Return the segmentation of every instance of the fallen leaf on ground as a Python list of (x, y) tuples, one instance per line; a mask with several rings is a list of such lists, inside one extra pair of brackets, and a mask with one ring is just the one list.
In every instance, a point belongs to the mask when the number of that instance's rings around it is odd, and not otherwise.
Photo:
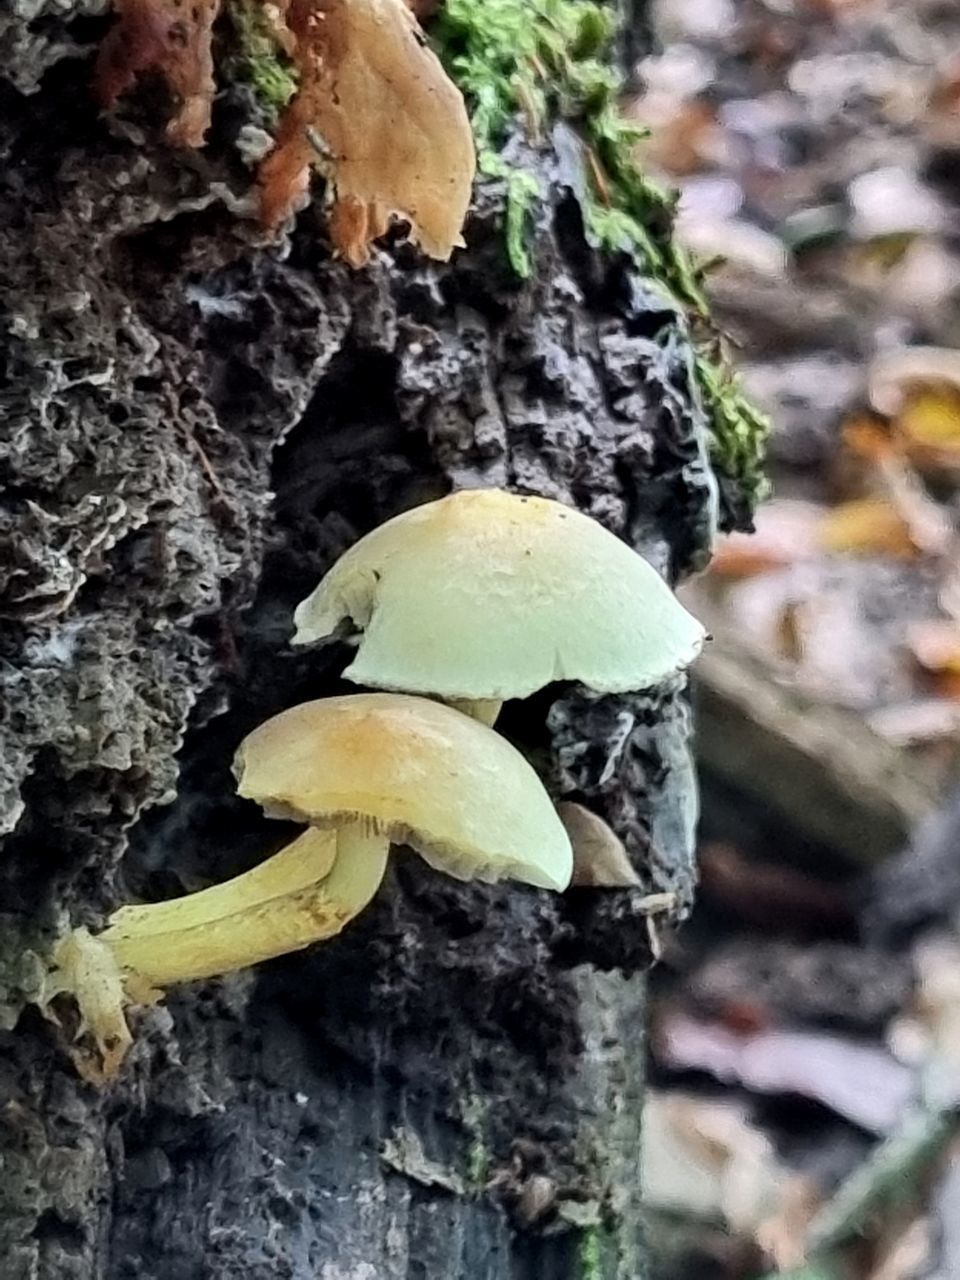
[(862, 498), (843, 503), (824, 514), (820, 529), (820, 540), (823, 548), (834, 553), (868, 555), (881, 554), (903, 559), (913, 559), (919, 554), (908, 523), (886, 498)]
[(907, 648), (917, 663), (930, 675), (933, 688), (942, 698), (960, 698), (960, 626), (952, 620), (933, 620), (915, 624), (908, 628), (906, 639)]
[(721, 1080), (735, 1082), (760, 1093), (777, 1094), (793, 1093), (816, 1100), (869, 1132), (885, 1133), (896, 1123), (915, 1090), (914, 1073), (882, 1049), (853, 1040), (815, 1032), (776, 1030), (740, 1036), (715, 1023), (702, 1022), (681, 1014), (669, 1014), (658, 1024), (655, 1045), (661, 1063), (676, 1069), (705, 1071)]
[(804, 1175), (791, 1175), (782, 1187), (777, 1211), (759, 1225), (756, 1234), (758, 1244), (781, 1271), (801, 1266), (806, 1254), (805, 1242), (808, 1227), (822, 1203), (822, 1195), (816, 1183)]
[(907, 643), (912, 654), (919, 664), (932, 672), (945, 672), (960, 675), (960, 626), (949, 619), (928, 621), (914, 624), (908, 628)]
[(909, 558), (919, 553), (942, 557), (948, 550), (954, 537), (949, 519), (939, 505), (929, 496), (915, 471), (906, 459), (891, 449), (876, 453), (873, 467), (876, 485), (882, 492), (878, 495), (856, 499), (842, 504), (823, 516), (820, 533), (822, 545), (828, 550), (856, 554), (885, 554), (900, 558)]
[(786, 249), (777, 237), (747, 222), (735, 218), (685, 217), (681, 214), (677, 221), (675, 234), (680, 243), (699, 258), (716, 264), (713, 270), (731, 274), (752, 275), (774, 281), (785, 281), (788, 262)]
[(925, 1216), (914, 1220), (883, 1253), (881, 1260), (870, 1272), (867, 1280), (915, 1280), (919, 1276), (928, 1274), (925, 1266), (931, 1259), (931, 1224)]
[(649, 121), (645, 119), (643, 101), (637, 102), (629, 112), (639, 123), (652, 125), (650, 136), (638, 145), (638, 153), (648, 166), (652, 165), (674, 176), (685, 176), (700, 171), (712, 160), (717, 149), (719, 131), (715, 105), (695, 99), (688, 99), (675, 104), (672, 112), (662, 114), (655, 109)]
[(180, 0), (115, 0), (116, 20), (100, 46), (94, 79), (101, 104), (112, 108), (146, 72), (161, 75), (177, 100), (177, 108), (166, 129), (166, 138), (175, 145), (194, 148), (202, 146), (208, 128), (215, 87), (211, 46), (212, 27), (220, 9), (220, 0), (193, 0), (189, 5)]
[(475, 166), (472, 134), (463, 98), (444, 71), (403, 0), (292, 0), (286, 20), (297, 41), (295, 56), (301, 84), (279, 123), (277, 145), (262, 163), (259, 175), (262, 221), (270, 228), (282, 223), (308, 189), (311, 164), (324, 162), (336, 193), (330, 230), (336, 247), (356, 267), (369, 258), (369, 241), (382, 232), (392, 214), (410, 221), (410, 237), (430, 256), (446, 261), (461, 240), (461, 231), (470, 197)]
[(914, 949), (914, 963), (918, 984), (916, 1011), (928, 1030), (931, 1040), (930, 1049), (938, 1062), (949, 1068), (956, 1078), (960, 1079), (960, 942), (948, 935), (934, 935), (921, 940)]
[(876, 359), (870, 369), (868, 380), (870, 401), (874, 409), (888, 417), (895, 418), (903, 411), (910, 395), (923, 390), (950, 388), (960, 389), (960, 351), (938, 347), (919, 346), (903, 348), (883, 354)]
[(780, 1166), (770, 1141), (747, 1120), (745, 1107), (736, 1103), (708, 1101), (693, 1095), (649, 1091), (645, 1102), (641, 1163), (645, 1204), (652, 1209), (677, 1212), (701, 1219), (722, 1219), (733, 1232), (752, 1235), (779, 1207), (781, 1189), (787, 1185), (788, 1173)]
[(937, 388), (921, 389), (909, 395), (896, 419), (896, 429), (903, 436), (908, 457), (921, 472), (940, 473), (952, 473), (960, 469), (960, 386), (943, 385)]
[(721, 578), (741, 579), (788, 566), (818, 550), (817, 531), (823, 509), (815, 504), (798, 500), (776, 499), (760, 507), (756, 514), (754, 532), (748, 534), (736, 532), (719, 537), (710, 566), (711, 574)]
[(844, 423), (840, 433), (844, 446), (857, 456), (874, 463), (896, 451), (898, 444), (891, 431), (888, 423), (881, 417), (867, 413), (855, 414)]

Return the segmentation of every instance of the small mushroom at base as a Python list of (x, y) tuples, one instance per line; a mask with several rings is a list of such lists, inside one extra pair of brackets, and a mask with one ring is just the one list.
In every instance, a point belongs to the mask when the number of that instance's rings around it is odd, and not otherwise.
[(72, 991), (80, 1006), (82, 1028), (89, 1031), (100, 1053), (102, 1078), (115, 1073), (130, 1041), (117, 1036), (126, 1002), (158, 999), (166, 985), (234, 971), (335, 935), (368, 904), (382, 881), (391, 841), (407, 843), (433, 867), (462, 880), (511, 878), (562, 892), (569, 882), (573, 862), (569, 840), (540, 779), (520, 753), (494, 731), (455, 710), (425, 699), (389, 694), (366, 694), (309, 702), (280, 713), (246, 737), (235, 761), (239, 795), (256, 800), (267, 813), (311, 824), (301, 836), (258, 867), (230, 881), (172, 901), (121, 907), (96, 939), (78, 929), (59, 942), (53, 959), (58, 968), (49, 993)]

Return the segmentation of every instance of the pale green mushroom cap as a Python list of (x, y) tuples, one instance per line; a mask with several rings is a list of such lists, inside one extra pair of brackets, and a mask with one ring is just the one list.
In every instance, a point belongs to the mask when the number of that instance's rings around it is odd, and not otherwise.
[(516, 879), (545, 888), (564, 890), (570, 881), (573, 861), (569, 839), (537, 774), (518, 751), (493, 730), (455, 710), (423, 698), (391, 694), (362, 694), (312, 701), (283, 711), (252, 732), (242, 743), (234, 765), (240, 795), (254, 800), (271, 813), (327, 828), (359, 820), (391, 840), (409, 844), (433, 867), (459, 879)]
[(356, 656), (344, 674), (356, 683), (376, 688), (412, 690), (451, 699), (505, 699), (526, 697), (553, 681), (576, 680), (599, 692), (625, 692), (655, 685), (691, 664), (703, 645), (705, 630), (679, 603), (656, 571), (625, 543), (590, 518), (558, 502), (493, 490), (465, 490), (402, 514), (369, 533), (344, 554), (295, 613), (295, 644), (308, 644), (329, 636), (348, 618), (362, 634)]

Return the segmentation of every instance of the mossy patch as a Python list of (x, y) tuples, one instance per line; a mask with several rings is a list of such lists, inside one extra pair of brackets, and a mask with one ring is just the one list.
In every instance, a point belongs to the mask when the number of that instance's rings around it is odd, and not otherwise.
[[(586, 186), (583, 210), (587, 238), (599, 249), (631, 252), (648, 273), (668, 284), (674, 294), (701, 311), (706, 305), (691, 261), (669, 236), (674, 196), (648, 181), (632, 158), (633, 147), (646, 132), (627, 119), (618, 105), (623, 87), (622, 76), (611, 67), (615, 26), (607, 8), (587, 0), (447, 0), (432, 30), (441, 58), (469, 101), (481, 172), (507, 178), (507, 167), (499, 153), (513, 120), (520, 114), (532, 141), (542, 138), (548, 125), (559, 118), (575, 123), (582, 139), (591, 180)], [(529, 257), (511, 252), (511, 261), (520, 274), (529, 274)]]
[(603, 1280), (603, 1244), (601, 1230), (598, 1226), (584, 1228), (579, 1242), (577, 1254), (578, 1264), (578, 1280)]
[(227, 70), (234, 80), (249, 84), (272, 124), (297, 90), (297, 77), (294, 65), (279, 46), (266, 9), (258, 0), (234, 0), (228, 7), (228, 13), (235, 35), (236, 47), (228, 61)]
[(475, 1194), (482, 1193), (489, 1177), (491, 1162), (491, 1153), (485, 1137), (485, 1127), (486, 1109), (481, 1097), (471, 1085), (465, 1097), (462, 1109), (462, 1120), (470, 1136), (470, 1141), (467, 1149), (465, 1174), (468, 1189)]
[(587, 0), (447, 0), (430, 30), (439, 54), (468, 101), (481, 173), (504, 181), (506, 194), (505, 241), (508, 260), (519, 278), (531, 275), (531, 212), (543, 194), (534, 175), (510, 164), (501, 152), (518, 118), (532, 144), (544, 141), (548, 129), (559, 119), (571, 126), (582, 147), (583, 182), (577, 193), (588, 242), (601, 252), (630, 254), (640, 271), (666, 289), (690, 317), (698, 345), (696, 383), (710, 421), (715, 464), (741, 492), (747, 516), (764, 491), (763, 460), (768, 424), (764, 416), (749, 404), (719, 351), (719, 341), (711, 326), (699, 268), (671, 235), (676, 196), (649, 180), (636, 159), (637, 144), (646, 132), (625, 116), (620, 105), (624, 90), (623, 76), (614, 69), (616, 24), (608, 6)]
[(695, 358), (695, 375), (711, 425), (711, 457), (715, 469), (735, 484), (746, 521), (769, 492), (769, 484), (765, 472), (766, 443), (770, 429), (770, 420), (750, 400), (743, 390), (740, 378), (720, 353), (713, 355), (702, 349)]

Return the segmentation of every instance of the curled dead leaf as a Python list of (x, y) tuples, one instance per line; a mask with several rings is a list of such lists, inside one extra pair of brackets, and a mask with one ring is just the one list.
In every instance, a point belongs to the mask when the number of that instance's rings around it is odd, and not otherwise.
[(95, 74), (96, 91), (103, 106), (110, 108), (135, 85), (139, 77), (149, 72), (162, 76), (177, 101), (177, 108), (166, 129), (166, 138), (175, 145), (194, 148), (202, 146), (208, 128), (215, 87), (211, 46), (212, 27), (220, 9), (220, 0), (115, 0), (117, 19), (100, 47)]
[(902, 411), (910, 394), (917, 391), (950, 387), (960, 390), (960, 351), (944, 348), (917, 346), (886, 353), (875, 360), (869, 372), (869, 396), (874, 409), (887, 416), (895, 417)]
[(572, 886), (636, 888), (642, 884), (630, 862), (622, 841), (600, 817), (575, 802), (563, 801), (557, 804), (557, 812), (566, 830), (572, 846), (574, 868), (571, 882)]
[(354, 266), (367, 261), (369, 241), (382, 231), (391, 213), (410, 221), (412, 238), (428, 255), (445, 261), (459, 243), (476, 167), (472, 134), (463, 98), (427, 45), (412, 13), (401, 0), (292, 0), (286, 20), (295, 38), (300, 87), (281, 120), (275, 149), (265, 158), (259, 174), (262, 222), (274, 228), (288, 216), (308, 189), (310, 164), (324, 160), (337, 196), (330, 230), (336, 246)]

